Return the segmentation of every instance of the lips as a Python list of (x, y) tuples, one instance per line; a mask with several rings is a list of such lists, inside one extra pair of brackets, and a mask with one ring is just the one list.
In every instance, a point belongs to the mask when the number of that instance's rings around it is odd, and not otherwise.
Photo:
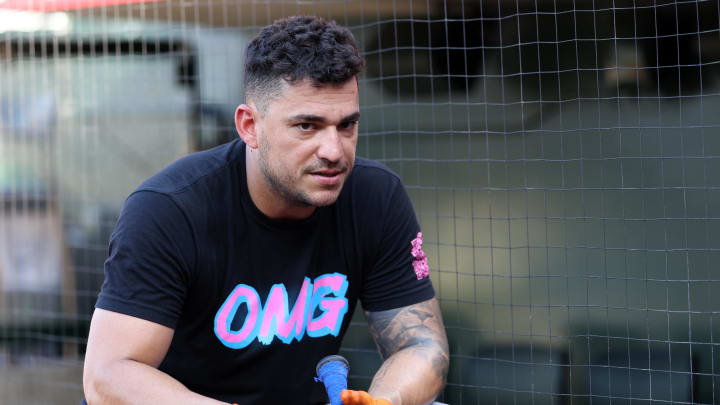
[(324, 186), (335, 186), (339, 184), (344, 170), (334, 169), (326, 169), (320, 170), (313, 171), (309, 173), (314, 180)]
[(335, 170), (330, 169), (326, 170), (322, 170), (311, 172), (311, 174), (316, 175), (327, 177), (333, 177), (338, 175), (343, 172), (341, 171), (343, 170)]

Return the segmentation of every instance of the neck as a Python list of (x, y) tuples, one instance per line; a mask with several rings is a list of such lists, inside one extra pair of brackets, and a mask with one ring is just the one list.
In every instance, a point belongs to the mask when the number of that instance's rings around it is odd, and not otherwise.
[(315, 211), (316, 207), (296, 204), (291, 203), (274, 191), (268, 183), (260, 170), (257, 159), (257, 152), (246, 146), (246, 175), (248, 188), (251, 199), (255, 206), (266, 216), (272, 219), (296, 220), (308, 218)]

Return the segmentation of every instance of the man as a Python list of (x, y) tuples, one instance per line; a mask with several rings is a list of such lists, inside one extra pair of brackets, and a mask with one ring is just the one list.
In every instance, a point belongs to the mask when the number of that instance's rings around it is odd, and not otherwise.
[(291, 17), (265, 27), (247, 48), (245, 65), (245, 103), (236, 110), (236, 126), (241, 140), (185, 157), (147, 180), (128, 198), (111, 239), (105, 279), (91, 324), (83, 380), (89, 404), (314, 404), (328, 402), (322, 385), (313, 381), (317, 360), (338, 351), (358, 298), (362, 303), (374, 339), (384, 360), (367, 392), (343, 391), (344, 404), (421, 404), (431, 401), (442, 389), (448, 366), (448, 346), (437, 301), (427, 275), (427, 261), (422, 250), (422, 237), (408, 197), (397, 176), (381, 165), (355, 157), (359, 115), (357, 76), (364, 65), (349, 30), (315, 17)]

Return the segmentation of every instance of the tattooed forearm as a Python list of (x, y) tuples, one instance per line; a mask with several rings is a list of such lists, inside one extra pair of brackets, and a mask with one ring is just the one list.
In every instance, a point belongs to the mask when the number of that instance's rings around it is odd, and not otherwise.
[(449, 363), (449, 353), (447, 341), (437, 299), (432, 299), (425, 302), (394, 310), (365, 313), (369, 323), (371, 333), (385, 362), (373, 379), (371, 391), (386, 391), (392, 387), (401, 399), (392, 403), (420, 403), (437, 395), (445, 382)]
[(369, 321), (371, 333), (377, 344), (383, 359), (387, 359), (391, 355), (397, 351), (410, 346), (423, 346), (439, 343), (444, 335), (442, 321), (433, 309), (430, 301), (419, 304), (394, 310), (375, 312), (365, 312)]

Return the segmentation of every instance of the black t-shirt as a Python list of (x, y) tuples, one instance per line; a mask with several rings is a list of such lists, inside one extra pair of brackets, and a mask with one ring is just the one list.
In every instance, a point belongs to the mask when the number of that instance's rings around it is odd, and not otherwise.
[(180, 381), (192, 391), (224, 401), (246, 404), (284, 404), (321, 403), (328, 400), (322, 385), (313, 381), (317, 361), (326, 355), (337, 353), (359, 298), (365, 310), (380, 311), (418, 303), (435, 296), (430, 280), (415, 273), (419, 258), (413, 257), (411, 241), (418, 243), (419, 226), (407, 194), (398, 177), (381, 164), (358, 158), (335, 204), (319, 208), (307, 219), (296, 221), (275, 221), (262, 214), (250, 199), (245, 174), (245, 145), (238, 140), (210, 150), (186, 156), (144, 182), (127, 200), (111, 238), (109, 257), (105, 264), (105, 278), (96, 307), (159, 323), (175, 330), (171, 346), (159, 369)]

